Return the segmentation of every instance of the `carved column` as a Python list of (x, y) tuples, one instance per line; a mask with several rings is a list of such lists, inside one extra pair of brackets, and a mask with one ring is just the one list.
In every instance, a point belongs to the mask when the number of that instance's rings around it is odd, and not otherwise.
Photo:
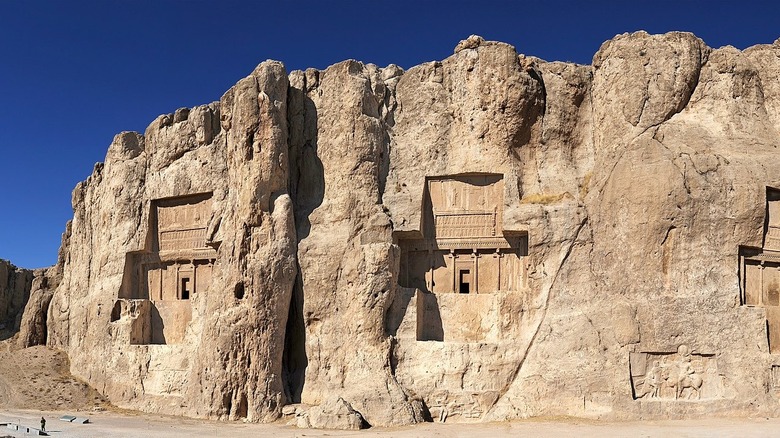
[(758, 304), (762, 306), (764, 305), (764, 273), (765, 263), (763, 260), (760, 262), (759, 269), (759, 277), (760, 281), (759, 296), (759, 302)]
[(496, 265), (496, 292), (499, 292), (501, 289), (501, 254), (499, 249), (496, 249), (495, 253), (493, 255)]
[(159, 277), (158, 298), (160, 300), (162, 300), (163, 293), (164, 287), (163, 271), (162, 267), (166, 265), (160, 263), (159, 273), (158, 277)]
[(747, 302), (747, 267), (745, 259), (745, 256), (741, 255), (739, 257), (739, 264), (741, 276), (740, 283), (741, 303), (746, 306)]
[(453, 273), (449, 276), (451, 281), (450, 284), (450, 288), (451, 292), (454, 292), (456, 285), (455, 278), (456, 274), (454, 250), (450, 250), (449, 254), (447, 254), (449, 261), (447, 269), (451, 269)]
[(473, 253), (474, 264), (474, 277), (473, 281), (474, 285), (474, 293), (477, 294), (479, 293), (478, 285), (479, 283), (478, 271), (479, 261), (479, 254), (476, 248), (472, 249)]
[(192, 277), (191, 281), (192, 283), (190, 287), (190, 299), (193, 299), (194, 294), (197, 292), (197, 267), (195, 263), (195, 260), (191, 260), (192, 272)]
[[(402, 280), (405, 285), (409, 286), (409, 250), (401, 246), (401, 263), (404, 263), (401, 267), (403, 272), (404, 277)], [(213, 267), (212, 272), (213, 274)], [(400, 277), (400, 271), (399, 274)]]
[(178, 299), (177, 300), (181, 298), (180, 291), (180, 265), (178, 259), (175, 263), (176, 268), (175, 277), (175, 285), (174, 283), (175, 291), (175, 299)]
[(458, 282), (457, 275), (458, 277), (457, 260), (457, 256), (452, 248), (450, 252), (452, 259), (452, 280), (453, 278), (452, 287), (452, 293), (458, 293), (459, 291), (457, 290), (458, 286)]

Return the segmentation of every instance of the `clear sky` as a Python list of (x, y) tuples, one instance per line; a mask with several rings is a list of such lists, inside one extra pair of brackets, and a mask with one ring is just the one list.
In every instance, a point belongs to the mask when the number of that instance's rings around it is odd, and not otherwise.
[(214, 101), (264, 59), (282, 60), (289, 71), (311, 67), (321, 68), (349, 58), (384, 66), (393, 62), (404, 68), (449, 56), (458, 41), (474, 34), (515, 45), (518, 52), (543, 58), (589, 64), (602, 42), (620, 33), (642, 30), (657, 34), (673, 30), (692, 31), (713, 48), (731, 44), (741, 49), (756, 44), (771, 43), (780, 36), (780, 2), (655, 0), (591, 1), (398, 1), (188, 1), (138, 0), (70, 1), (0, 0), (0, 257), (23, 267), (34, 268), (54, 264), (65, 223), (73, 216), (70, 204), (72, 187), (91, 173), (94, 163), (102, 161), (114, 134), (124, 130), (142, 131), (159, 114)]

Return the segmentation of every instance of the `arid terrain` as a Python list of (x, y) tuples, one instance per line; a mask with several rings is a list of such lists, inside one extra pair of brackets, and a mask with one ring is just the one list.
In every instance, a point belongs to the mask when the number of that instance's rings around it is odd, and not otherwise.
[[(47, 428), (51, 436), (84, 437), (130, 437), (137, 436), (176, 437), (181, 436), (202, 437), (349, 437), (486, 437), (519, 436), (557, 437), (567, 435), (586, 437), (654, 437), (659, 436), (698, 437), (762, 437), (774, 435), (780, 428), (780, 419), (731, 419), (727, 418), (665, 421), (627, 422), (602, 422), (569, 418), (539, 419), (515, 422), (497, 422), (473, 424), (452, 424), (430, 423), (421, 425), (389, 428), (376, 428), (360, 431), (344, 431), (300, 429), (281, 420), (271, 424), (256, 424), (244, 422), (223, 422), (157, 415), (117, 409), (103, 400), (96, 391), (69, 374), (67, 359), (63, 352), (40, 346), (22, 349), (12, 348), (12, 340), (0, 341), (0, 424), (13, 423), (38, 428), (41, 415), (47, 419)], [(64, 414), (90, 418), (91, 424), (74, 424), (57, 420)], [(22, 437), (26, 435), (0, 427), (0, 437)]]
[[(163, 438), (184, 436), (191, 437), (276, 437), (280, 438), (325, 437), (350, 437), (371, 438), (375, 437), (428, 438), (470, 437), (477, 438), (514, 437), (530, 436), (537, 437), (553, 437), (572, 436), (588, 438), (603, 437), (760, 437), (776, 436), (780, 426), (780, 420), (759, 418), (751, 419), (734, 419), (730, 418), (634, 422), (603, 422), (569, 419), (541, 419), (524, 421), (469, 424), (452, 424), (430, 423), (420, 425), (386, 428), (375, 428), (359, 431), (299, 429), (294, 426), (279, 424), (258, 424), (239, 422), (222, 422), (171, 417), (140, 413), (99, 412), (90, 415), (91, 424), (74, 424), (55, 420), (66, 412), (44, 412), (25, 410), (0, 410), (0, 423), (11, 422), (37, 427), (41, 414), (47, 417), (47, 428), (52, 436), (113, 438), (142, 436)], [(0, 428), (0, 436), (24, 437)]]
[(57, 410), (61, 409), (80, 410), (104, 409), (105, 403), (103, 398), (93, 389), (70, 374), (66, 353), (42, 346), (20, 349), (14, 349), (10, 340), (0, 342), (0, 410), (11, 408), (37, 410)]

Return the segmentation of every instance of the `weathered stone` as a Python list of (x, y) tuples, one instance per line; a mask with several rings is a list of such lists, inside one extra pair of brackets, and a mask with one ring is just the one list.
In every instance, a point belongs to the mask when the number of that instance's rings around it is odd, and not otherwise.
[(47, 325), (48, 309), (59, 278), (55, 268), (34, 270), (29, 301), (26, 305), (22, 317), (18, 337), (18, 343), (21, 348), (25, 348), (40, 345), (46, 345), (47, 337)]
[[(110, 148), (105, 166), (97, 166), (92, 176), (73, 191), (74, 220), (64, 244), (63, 276), (50, 308), (49, 345), (69, 351), (73, 373), (100, 388), (118, 406), (199, 416), (257, 420), (277, 418), (284, 403), (281, 362), (287, 313), (295, 274), (295, 233), (292, 204), (286, 192), (287, 179), (286, 76), (281, 63), (267, 62), (225, 94), (220, 103), (192, 109), (186, 117), (161, 117), (151, 124), (142, 139), (132, 143), (144, 149), (134, 156), (119, 152), (127, 149), (129, 134), (118, 136)], [(219, 107), (235, 129), (219, 130)], [(93, 361), (96, 354), (106, 359)]]
[(13, 335), (19, 330), (22, 316), (26, 305), (29, 299), (33, 276), (33, 272), (29, 270), (18, 268), (9, 262), (5, 260), (0, 259), (0, 340), (4, 339)]
[[(623, 419), (684, 417), (695, 415), (777, 415), (780, 392), (780, 208), (778, 43), (746, 49), (711, 49), (690, 33), (651, 35), (639, 32), (618, 36), (602, 45), (591, 66), (546, 61), (518, 54), (512, 46), (471, 36), (449, 58), (404, 70), (345, 60), (326, 69), (286, 72), (281, 64), (266, 60), (215, 103), (158, 117), (143, 134), (119, 133), (91, 176), (73, 190), (74, 219), (66, 228), (58, 265), (37, 280), (23, 326), (24, 344), (41, 342), (42, 313), (49, 293), (46, 345), (67, 350), (73, 371), (120, 406), (172, 414), (263, 422), (294, 413), (299, 426), (347, 428), (400, 425), (423, 421), (482, 421), (546, 415)], [(300, 403), (314, 406), (306, 411), (281, 406)]]
[(331, 397), (319, 406), (315, 406), (309, 409), (305, 417), (298, 423), (299, 427), (308, 427), (324, 429), (358, 430), (367, 427), (363, 418), (360, 413), (354, 410), (350, 404), (340, 397)]

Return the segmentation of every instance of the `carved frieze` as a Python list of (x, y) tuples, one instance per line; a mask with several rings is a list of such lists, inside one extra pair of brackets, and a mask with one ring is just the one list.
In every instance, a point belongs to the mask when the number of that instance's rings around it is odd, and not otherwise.
[(180, 230), (160, 231), (159, 239), (160, 245), (160, 251), (182, 250), (206, 248), (205, 239), (206, 231), (205, 227), (186, 230)]
[(721, 377), (717, 370), (717, 363), (713, 354), (692, 353), (691, 349), (685, 345), (680, 345), (676, 352), (645, 352), (631, 353), (629, 359), (631, 381), (634, 399), (655, 400), (697, 400), (719, 398), (722, 392), (721, 387)]
[(428, 238), (449, 239), (464, 238), (468, 239), (493, 237), (500, 234), (500, 222), (503, 203), (503, 181), (501, 175), (486, 174), (482, 175), (465, 175), (427, 179), (427, 188), (433, 220), (427, 227)]
[(494, 405), (499, 396), (495, 391), (475, 392), (468, 392), (461, 394), (454, 394), (448, 391), (440, 391), (432, 396), (433, 401), (429, 407), (430, 412), (434, 421), (445, 422), (450, 418), (458, 417), (459, 421), (477, 421), (482, 418), (489, 408)]
[(492, 212), (443, 213), (437, 213), (434, 218), (434, 228), (436, 231), (436, 237), (440, 239), (456, 238), (491, 237), (496, 236), (496, 223), (497, 212)]
[(165, 259), (166, 254), (174, 253), (178, 256), (184, 256), (186, 252), (198, 252), (190, 258), (209, 258), (209, 256), (202, 253), (214, 252), (207, 244), (206, 239), (207, 229), (212, 207), (212, 202), (210, 196), (198, 195), (193, 196), (154, 201), (153, 206), (156, 211), (156, 230), (157, 248), (161, 254), (161, 258)]

